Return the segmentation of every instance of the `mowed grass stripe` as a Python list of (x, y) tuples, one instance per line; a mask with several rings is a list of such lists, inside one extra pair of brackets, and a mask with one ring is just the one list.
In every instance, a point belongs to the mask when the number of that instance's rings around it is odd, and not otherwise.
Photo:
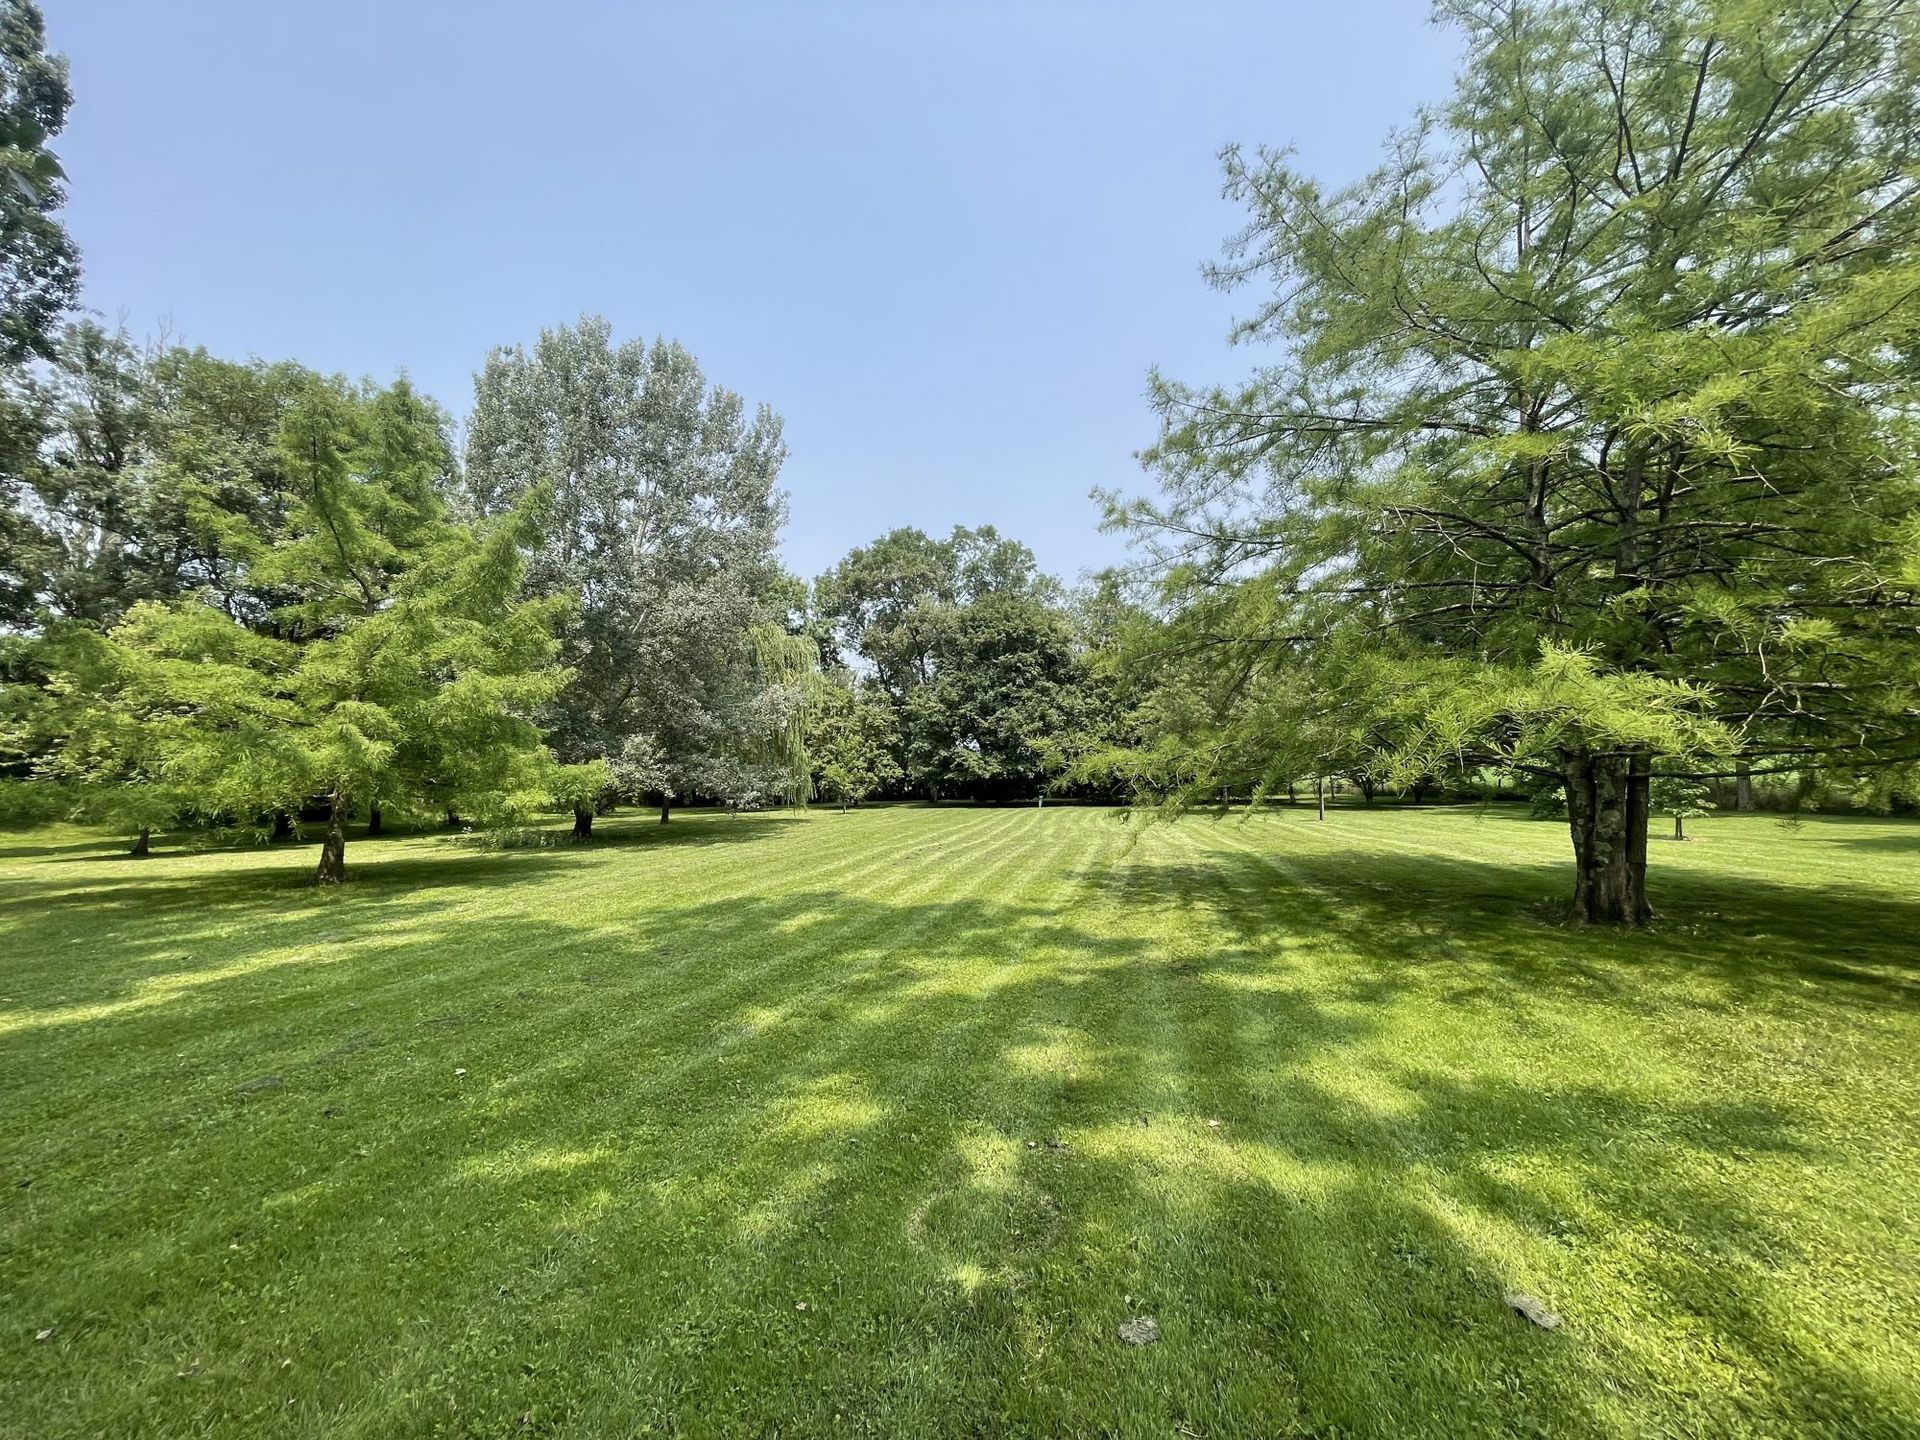
[[(732, 974), (722, 962), (712, 967), (722, 981), (681, 1001), (675, 1008), (685, 1008), (701, 998), (726, 1004), (731, 993), (751, 988), (753, 981), (774, 966), (794, 967), (833, 948), (845, 953), (857, 933), (843, 928), (809, 946), (791, 946), (757, 970)], [(979, 819), (974, 826), (999, 832), (969, 845), (951, 846), (953, 864), (968, 862), (974, 851), (990, 845), (1000, 850), (1002, 857), (997, 863), (971, 871), (976, 883), (987, 886), (1000, 869), (1019, 863), (1022, 852), (1008, 845), (1004, 825), (996, 826), (988, 819)], [(666, 1073), (655, 1089), (686, 1077), (686, 1072), (711, 1063), (725, 1043), (701, 1045), (708, 1037), (699, 1034), (682, 1038), (687, 1057)], [(389, 1136), (384, 1144), (389, 1153), (416, 1158), (423, 1152), (435, 1153), (422, 1134), (402, 1131)], [(930, 871), (918, 876), (899, 893), (903, 899), (953, 886), (952, 876), (944, 872)], [(568, 1062), (569, 1068), (588, 1074), (595, 1069), (593, 1052), (579, 1052), (580, 1036), (574, 1036), (575, 1047)], [(258, 1179), (243, 1166), (229, 1166), (235, 1187), (244, 1190)], [(602, 1051), (625, 1044), (626, 1032), (620, 1030), (599, 1044)], [(555, 1047), (543, 1036), (533, 1036), (535, 1053), (552, 1055)], [(265, 1162), (275, 1148), (269, 1135), (258, 1148)], [(823, 982), (829, 987), (846, 984), (845, 976), (835, 974)], [(383, 1084), (400, 1083), (405, 1077), (383, 1077)], [(523, 1031), (514, 1039), (522, 1044), (529, 1038)], [(402, 1176), (385, 1177), (396, 1185), (402, 1183)], [(472, 1046), (461, 1046), (462, 1054), (470, 1054)], [(484, 1073), (484, 1063), (476, 1064), (476, 1073)], [(881, 923), (885, 916), (877, 916), (873, 923)], [(474, 1059), (484, 1062), (484, 1051)], [(381, 1177), (373, 1176), (377, 1188)], [(727, 956), (714, 957), (724, 963)]]
[[(1900, 1208), (1920, 1169), (1897, 1097), (1913, 1091), (1920, 1027), (1898, 941), (1919, 907), (1903, 890), (1870, 890), (1909, 831), (1881, 824), (1739, 829), (1740, 866), (1716, 870), (1713, 841), (1677, 849), (1661, 937), (1580, 936), (1549, 923), (1560, 826), (1384, 809), (1130, 826), (1100, 811), (888, 809), (759, 820), (677, 815), (664, 843), (644, 816), (616, 817), (603, 844), (499, 855), (425, 837), (357, 847), (356, 884), (324, 900), (295, 884), (312, 852), (160, 857), (149, 863), (1, 857), (0, 937), (41, 947), (5, 972), (9, 1110), (0, 1123), (0, 1184), (0, 1305), (14, 1322), (0, 1399), (21, 1434), (294, 1434), (1530, 1434), (1898, 1435), (1915, 1406), (1915, 1237)], [(1712, 928), (1733, 880), (1803, 840), (1871, 858), (1845, 899), (1760, 883), (1750, 925)], [(1533, 1288), (1570, 1317), (1552, 1337), (1524, 1326), (1500, 1302), (1505, 1287)], [(1161, 1319), (1162, 1343), (1130, 1351), (1113, 1326), (1141, 1311)], [(183, 984), (179, 996), (109, 1011), (159, 969)], [(1746, 949), (1800, 915), (1814, 930), (1756, 962)], [(286, 964), (324, 935), (336, 960)], [(70, 900), (31, 910), (38, 875)]]

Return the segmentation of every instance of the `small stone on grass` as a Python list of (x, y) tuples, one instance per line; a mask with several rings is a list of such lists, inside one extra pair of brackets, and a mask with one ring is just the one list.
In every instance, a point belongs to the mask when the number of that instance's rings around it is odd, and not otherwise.
[(1510, 1292), (1505, 1297), (1506, 1302), (1516, 1313), (1540, 1328), (1551, 1330), (1562, 1326), (1562, 1318), (1538, 1298), (1523, 1292)]
[(1162, 1337), (1160, 1328), (1155, 1318), (1142, 1316), (1122, 1321), (1118, 1327), (1118, 1335), (1125, 1343), (1137, 1347), (1155, 1343)]

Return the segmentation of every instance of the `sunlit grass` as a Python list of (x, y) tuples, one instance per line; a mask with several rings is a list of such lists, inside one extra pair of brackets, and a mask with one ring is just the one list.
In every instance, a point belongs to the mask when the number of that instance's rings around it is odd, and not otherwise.
[[(1920, 826), (1720, 816), (1655, 853), (1659, 926), (1642, 936), (1564, 930), (1565, 834), (1503, 813), (1335, 810), (1130, 827), (1109, 812), (1056, 808), (616, 818), (596, 845), (493, 852), (437, 835), (354, 843), (344, 892), (308, 888), (312, 849), (183, 850), (133, 862), (79, 830), (0, 836), (0, 1435), (321, 1435), (1907, 1435), (1920, 1431)], [(1543, 1298), (1567, 1323), (1535, 1330), (1502, 1302), (1516, 1288)], [(1158, 1318), (1162, 1341), (1136, 1350), (1114, 1332), (1133, 1314)]]

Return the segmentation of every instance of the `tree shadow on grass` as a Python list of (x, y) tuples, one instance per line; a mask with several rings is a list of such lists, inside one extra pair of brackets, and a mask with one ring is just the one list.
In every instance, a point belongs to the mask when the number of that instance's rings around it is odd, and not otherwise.
[(1717, 980), (1720, 1000), (1686, 1003), (1801, 1003), (1809, 981), (1820, 982), (1822, 1001), (1837, 994), (1858, 1005), (1920, 1005), (1920, 954), (1907, 940), (1920, 931), (1920, 897), (1908, 899), (1864, 887), (1802, 887), (1676, 871), (1662, 877), (1660, 914), (1652, 928), (1635, 933), (1573, 928), (1560, 920), (1564, 867), (1490, 862), (1448, 856), (1331, 850), (1296, 854), (1222, 850), (1190, 862), (1136, 865), (1130, 882), (1155, 905), (1204, 911), (1207, 923), (1253, 946), (1284, 945), (1290, 937), (1334, 935), (1358, 959), (1355, 998), (1386, 999), (1398, 986), (1447, 986), (1456, 999), (1486, 998), (1519, 981), (1526, 993), (1583, 991), (1618, 996), (1668, 978), (1682, 985)]
[[(514, 913), (469, 936), (414, 884), (360, 891), (368, 905), (319, 905), (338, 962), (218, 979), (219, 1010), (137, 1009), (34, 1035), (34, 1074), (82, 1075), (105, 1054), (113, 1067), (71, 1089), (63, 1109), (92, 1123), (37, 1131), (33, 1191), (49, 1209), (14, 1252), (16, 1274), (58, 1274), (82, 1344), (113, 1367), (119, 1419), (160, 1414), (213, 1427), (257, 1399), (326, 1415), (343, 1403), (387, 1433), (443, 1423), (452, 1397), (469, 1429), (1023, 1434), (1610, 1434), (1645, 1426), (1899, 1434), (1901, 1398), (1780, 1328), (1765, 1274), (1796, 1257), (1794, 1234), (1737, 1175), (1756, 1156), (1822, 1163), (1819, 1138), (1795, 1104), (1647, 1095), (1624, 1076), (1517, 1080), (1368, 1058), (1395, 1001), (1427, 988), (1492, 1012), (1563, 973), (1570, 955), (1528, 959), (1546, 924), (1502, 948), (1545, 882), (1448, 860), (1440, 872), (1366, 856), (1367, 885), (1341, 885), (1342, 858), (1288, 859), (1292, 884), (1251, 855), (1185, 865), (1133, 860), (1118, 881), (1089, 873), (1048, 900), (874, 898), (826, 888), (662, 906), (641, 937)], [(1687, 966), (1626, 936), (1562, 982), (1600, 1007), (1638, 1004), (1636, 966)], [(1608, 1277), (1586, 1261), (1634, 1236), (1631, 1306), (1650, 1312), (1655, 1354), (1623, 1348)], [(1501, 1304), (1506, 1288), (1532, 1288), (1570, 1315), (1564, 1332), (1534, 1332)], [(208, 899), (201, 926), (260, 921), (259, 891), (245, 885)], [(1362, 989), (1330, 985), (1304, 950), (1332, 939), (1355, 955)], [(540, 878), (568, 855), (488, 855), (490, 884)], [(183, 1385), (171, 1336), (215, 1358), (215, 1386)], [(1127, 1351), (1113, 1326), (1140, 1311), (1161, 1320), (1161, 1345)], [(21, 1374), (39, 1395), (59, 1394), (58, 1351), (41, 1346)], [(1661, 1343), (1687, 1348), (1694, 1397), (1678, 1397)]]

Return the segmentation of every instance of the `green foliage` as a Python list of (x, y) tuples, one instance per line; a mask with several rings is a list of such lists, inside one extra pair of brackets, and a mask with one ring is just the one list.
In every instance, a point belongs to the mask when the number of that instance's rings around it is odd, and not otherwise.
[(914, 790), (931, 798), (957, 796), (997, 800), (1026, 796), (1071, 774), (1079, 758), (1106, 745), (1100, 696), (1086, 665), (1087, 645), (1058, 583), (1039, 573), (1030, 550), (992, 530), (958, 527), (943, 541), (914, 529), (898, 530), (854, 551), (815, 584), (815, 610), (831, 628), (834, 642), (858, 656), (893, 710), (897, 769)]
[(1653, 757), (1788, 757), (1810, 769), (1904, 762), (1920, 750), (1920, 634), (1912, 624), (1920, 479), (1910, 462), (1920, 322), (1920, 15), (1892, 0), (1829, 8), (1716, 0), (1578, 0), (1523, 6), (1461, 0), (1441, 7), (1467, 44), (1455, 96), (1393, 141), (1379, 170), (1342, 189), (1326, 189), (1276, 152), (1227, 152), (1227, 188), (1250, 214), (1214, 279), (1265, 292), (1235, 336), (1278, 353), (1242, 386), (1199, 391), (1156, 376), (1158, 500), (1111, 503), (1114, 523), (1132, 528), (1157, 568), (1172, 682), (1192, 694), (1165, 707), (1201, 793), (1229, 775), (1498, 763), (1560, 774), (1585, 795), (1573, 828), (1580, 875), (1627, 860), (1630, 874), (1593, 892), (1587, 919), (1634, 919), (1644, 913), (1630, 841), (1615, 843)]
[(800, 794), (805, 768), (796, 755), (791, 656), (765, 638), (791, 595), (774, 553), (785, 500), (775, 486), (785, 453), (779, 418), (764, 406), (749, 417), (739, 395), (708, 383), (691, 353), (670, 341), (613, 343), (607, 321), (593, 317), (544, 332), (530, 351), (516, 346), (495, 350), (478, 376), (466, 451), (464, 503), (481, 516), (506, 513), (538, 487), (547, 487), (539, 533), (529, 547), (526, 584), (532, 596), (574, 596), (560, 639), (570, 679), (540, 720), (558, 759), (571, 765), (605, 761), (661, 798), (699, 794), (724, 799)]
[(143, 828), (175, 815), (228, 823), (326, 798), (336, 832), (354, 804), (448, 810), (485, 821), (521, 813), (554, 786), (553, 766), (530, 719), (566, 679), (550, 662), (561, 601), (521, 602), (519, 547), (532, 532), (531, 507), (477, 535), (444, 517), (430, 481), (447, 459), (438, 416), (402, 384), (370, 395), (316, 379), (293, 401), (281, 430), (284, 531), (250, 540), (251, 583), (290, 597), (257, 626), (242, 624), (209, 591), (175, 601), (141, 600), (104, 633), (76, 620), (49, 629), (38, 659), (49, 677), (22, 726), (39, 742), (38, 772), (81, 798), (85, 810)]
[(74, 301), (80, 271), (76, 251), (55, 213), (64, 203), (64, 171), (46, 143), (63, 129), (71, 101), (66, 59), (47, 52), (43, 16), (33, 0), (4, 0), (0, 5), (0, 366), (13, 367), (32, 356), (48, 354), (56, 322)]
[(278, 432), (295, 398), (321, 381), (298, 365), (223, 362), (201, 350), (137, 348), (128, 337), (83, 320), (62, 330), (42, 374), (13, 376), (10, 404), (30, 438), (13, 463), (13, 493), (0, 527), (0, 622), (27, 629), (44, 617), (111, 624), (138, 600), (168, 600), (203, 590), (240, 623), (261, 626), (286, 595), (272, 590), (254, 568), (266, 544), (284, 526), (287, 486)]
[(896, 757), (899, 743), (895, 711), (882, 692), (842, 672), (822, 677), (807, 716), (806, 753), (813, 768), (813, 788), (820, 798), (845, 805), (860, 802), (903, 777)]

